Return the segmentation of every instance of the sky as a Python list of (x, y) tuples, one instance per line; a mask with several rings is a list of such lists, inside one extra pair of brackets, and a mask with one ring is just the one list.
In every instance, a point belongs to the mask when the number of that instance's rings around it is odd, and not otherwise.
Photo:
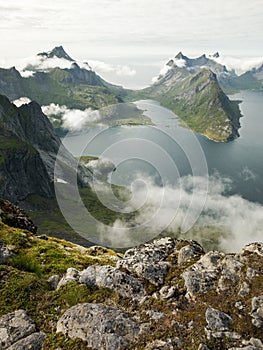
[(85, 60), (97, 60), (117, 65), (128, 64), (137, 71), (137, 75), (126, 77), (129, 82), (135, 81), (139, 83), (143, 72), (147, 77), (160, 70), (160, 65), (180, 51), (191, 56), (218, 51), (226, 55), (237, 56), (258, 57), (263, 55), (263, 0), (187, 0), (65, 0), (44, 0), (0, 0), (0, 43), (1, 61), (14, 62), (18, 59), (33, 55), (39, 52), (51, 50), (55, 46), (62, 45), (68, 53), (76, 59)]

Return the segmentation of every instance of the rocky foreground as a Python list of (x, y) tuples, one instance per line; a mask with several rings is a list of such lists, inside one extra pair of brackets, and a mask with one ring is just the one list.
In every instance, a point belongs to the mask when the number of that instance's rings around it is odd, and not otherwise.
[(63, 241), (45, 236), (38, 237), (29, 231), (35, 231), (35, 227), (29, 222), (28, 231), (25, 227), (27, 220), (11, 220), (12, 213), (8, 212), (9, 226), (15, 221), (16, 228), (8, 226), (2, 222), (0, 226), (0, 349), (17, 350), (31, 349), (35, 350), (46, 349), (96, 349), (100, 350), (133, 349), (159, 350), (182, 349), (235, 349), (258, 350), (263, 348), (263, 243), (252, 243), (246, 246), (237, 254), (226, 254), (216, 251), (205, 252), (197, 242), (167, 238), (162, 238), (129, 250), (123, 255), (102, 247), (85, 248)]

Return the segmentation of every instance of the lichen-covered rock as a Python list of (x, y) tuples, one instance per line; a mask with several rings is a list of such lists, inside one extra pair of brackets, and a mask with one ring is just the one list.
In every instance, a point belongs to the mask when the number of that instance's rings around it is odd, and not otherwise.
[(70, 282), (78, 282), (79, 280), (79, 274), (80, 274), (78, 270), (74, 268), (68, 268), (66, 273), (58, 283), (56, 289), (58, 289), (63, 285)]
[(242, 250), (241, 254), (244, 255), (251, 253), (256, 254), (262, 257), (263, 257), (263, 243), (261, 242), (254, 242), (256, 243), (251, 243), (245, 246)]
[(252, 300), (252, 307), (251, 311), (252, 321), (253, 325), (259, 328), (263, 327), (263, 294), (262, 296), (254, 297)]
[(159, 298), (165, 300), (171, 298), (175, 296), (177, 289), (176, 291), (176, 287), (172, 286), (163, 286), (159, 291), (158, 296), (159, 294)]
[(253, 338), (253, 337), (249, 340), (244, 340), (242, 341), (242, 345), (245, 345), (241, 347), (232, 347), (228, 350), (261, 350), (263, 349), (263, 345), (261, 340), (256, 338)]
[(126, 346), (134, 342), (140, 331), (140, 327), (135, 322), (130, 319), (128, 315), (115, 308), (98, 304), (93, 304), (88, 303), (84, 304), (81, 304), (74, 306), (65, 312), (59, 320), (57, 324), (57, 332), (61, 332), (71, 338), (78, 338), (86, 341), (88, 347), (92, 347), (93, 349), (104, 350), (122, 350)]
[(92, 265), (80, 273), (79, 282), (88, 285), (89, 287), (108, 288), (118, 293), (123, 296), (135, 299), (139, 299), (145, 296), (146, 292), (145, 291), (142, 283), (136, 278), (132, 277), (116, 268), (111, 266), (100, 266)]
[(8, 248), (4, 242), (0, 240), (0, 264), (2, 264), (6, 262), (12, 255), (12, 251)]
[(215, 287), (215, 283), (219, 276), (221, 269), (219, 262), (223, 259), (224, 255), (223, 253), (215, 252), (211, 251), (206, 254), (199, 259), (196, 263), (192, 265), (183, 272), (182, 277), (184, 278), (187, 291), (190, 296), (194, 296), (198, 293), (205, 293)]
[(205, 315), (207, 324), (210, 330), (211, 329), (213, 331), (226, 331), (229, 329), (229, 325), (232, 321), (232, 318), (228, 315), (216, 309), (209, 307), (206, 311)]
[(166, 237), (167, 238), (162, 238), (146, 244), (127, 250), (124, 255), (123, 260), (121, 260), (117, 263), (117, 267), (127, 270), (131, 273), (144, 278), (153, 284), (157, 285), (161, 285), (164, 283), (164, 279), (168, 272), (169, 263), (164, 260), (173, 252), (175, 245), (176, 240)]
[(182, 343), (180, 339), (179, 338), (175, 338), (173, 339), (169, 339), (165, 341), (161, 340), (156, 340), (146, 345), (145, 350), (173, 350), (177, 348), (181, 348)]
[(5, 315), (0, 318), (0, 349), (6, 349), (15, 343), (24, 338), (36, 332), (36, 328), (34, 323), (32, 319), (28, 316), (24, 310), (18, 310), (11, 313)]
[(204, 254), (204, 251), (202, 247), (196, 242), (192, 241), (191, 244), (189, 244), (183, 247), (179, 250), (178, 257), (178, 264), (181, 265), (182, 265), (190, 261), (192, 261), (196, 259), (197, 257), (197, 261), (200, 257), (200, 256)]
[(34, 333), (30, 335), (25, 338), (20, 340), (9, 347), (5, 350), (41, 350), (42, 348), (42, 346), (46, 336), (45, 333), (41, 332), (37, 333)]

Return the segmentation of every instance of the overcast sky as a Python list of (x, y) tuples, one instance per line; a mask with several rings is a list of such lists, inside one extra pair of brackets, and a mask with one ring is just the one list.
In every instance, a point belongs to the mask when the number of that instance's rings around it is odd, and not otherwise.
[(0, 0), (0, 45), (1, 59), (10, 61), (52, 49), (54, 46), (61, 45), (76, 59), (95, 59), (119, 63), (127, 62), (134, 63), (165, 59), (181, 51), (189, 55), (196, 55), (218, 51), (224, 54), (244, 56), (263, 56), (263, 0), (134, 0), (8, 0)]

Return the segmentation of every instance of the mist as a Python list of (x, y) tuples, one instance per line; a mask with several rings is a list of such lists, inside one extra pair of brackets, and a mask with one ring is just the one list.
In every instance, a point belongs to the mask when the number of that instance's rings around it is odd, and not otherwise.
[(62, 121), (61, 127), (68, 130), (73, 132), (78, 131), (86, 127), (95, 123), (99, 122), (102, 118), (99, 111), (88, 108), (84, 110), (72, 109), (67, 108), (67, 106), (63, 105), (61, 106), (57, 104), (52, 103), (49, 105), (41, 107), (44, 114), (50, 118), (59, 117)]
[[(162, 187), (157, 186), (151, 179), (138, 176), (134, 181), (130, 189), (132, 194), (130, 200), (125, 203), (127, 212), (139, 211), (132, 222), (125, 222), (117, 219), (112, 226), (99, 225), (100, 240), (110, 239), (110, 245), (115, 247), (124, 246), (132, 246), (138, 243), (138, 233), (142, 242), (154, 238), (161, 234), (188, 239), (194, 239), (200, 242), (207, 248), (219, 249), (228, 252), (238, 252), (245, 245), (253, 241), (263, 241), (263, 206), (259, 204), (250, 202), (239, 195), (227, 196), (226, 192), (231, 188), (231, 180), (214, 176), (209, 178), (187, 176), (181, 178), (177, 186), (166, 185)], [(210, 188), (206, 193), (207, 180)]]

